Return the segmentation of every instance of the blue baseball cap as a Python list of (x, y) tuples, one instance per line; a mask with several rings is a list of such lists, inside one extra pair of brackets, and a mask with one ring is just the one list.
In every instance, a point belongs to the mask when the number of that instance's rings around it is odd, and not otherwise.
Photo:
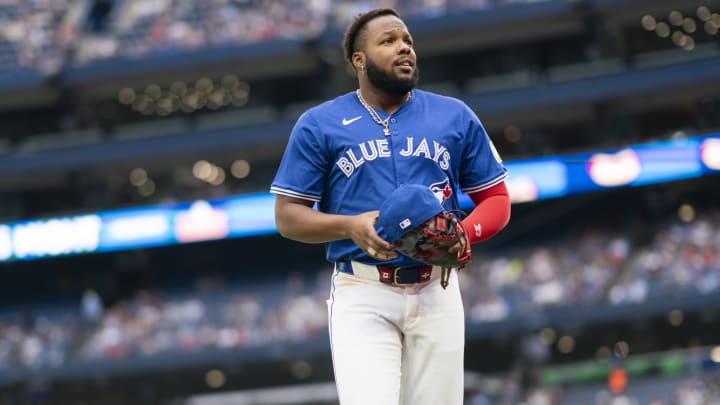
[(382, 204), (379, 210), (378, 224), (382, 227), (386, 234), (389, 242), (393, 243), (410, 231), (434, 216), (444, 211), (443, 207), (438, 199), (429, 187), (415, 184), (406, 184), (400, 186), (391, 193)]

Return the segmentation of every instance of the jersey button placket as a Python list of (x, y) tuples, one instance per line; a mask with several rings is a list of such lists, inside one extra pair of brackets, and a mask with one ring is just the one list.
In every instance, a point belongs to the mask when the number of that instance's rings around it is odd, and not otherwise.
[[(399, 133), (394, 124), (390, 132), (391, 132), (390, 141), (392, 146), (393, 154), (393, 166), (395, 181), (396, 186), (404, 184), (405, 180), (403, 171), (402, 167), (399, 163), (398, 159), (402, 157), (399, 152), (402, 148), (401, 142), (398, 136)], [(396, 123), (396, 118), (392, 117), (390, 120), (390, 123)], [(399, 142), (400, 144), (398, 149), (395, 148), (395, 144)]]

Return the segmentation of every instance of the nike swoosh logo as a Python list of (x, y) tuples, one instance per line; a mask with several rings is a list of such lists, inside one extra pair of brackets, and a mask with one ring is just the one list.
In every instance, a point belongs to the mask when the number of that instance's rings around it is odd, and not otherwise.
[(349, 119), (347, 119), (343, 118), (342, 122), (344, 126), (346, 126), (362, 118), (362, 115)]

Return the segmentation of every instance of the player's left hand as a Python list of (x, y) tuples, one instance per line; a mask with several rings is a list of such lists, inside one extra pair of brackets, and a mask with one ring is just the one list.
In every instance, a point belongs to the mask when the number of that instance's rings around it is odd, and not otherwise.
[[(469, 236), (466, 232), (457, 233), (458, 239), (455, 244), (452, 245), (448, 250), (449, 253), (456, 253), (462, 255), (466, 250), (470, 250), (471, 243)], [(463, 230), (464, 232), (464, 227)]]

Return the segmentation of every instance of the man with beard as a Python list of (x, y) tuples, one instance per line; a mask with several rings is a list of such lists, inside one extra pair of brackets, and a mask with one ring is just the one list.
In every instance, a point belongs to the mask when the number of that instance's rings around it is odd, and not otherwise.
[[(441, 288), (439, 269), (397, 254), (383, 229), (376, 223), (381, 205), (391, 193), (402, 185), (428, 187), (446, 210), (459, 209), (458, 191), (466, 192), (476, 206), (462, 222), (469, 244), (486, 240), (502, 229), (510, 218), (510, 203), (504, 180), (507, 174), (478, 117), (460, 100), (415, 89), (419, 76), (412, 37), (396, 10), (382, 8), (358, 15), (346, 30), (343, 43), (346, 58), (358, 74), (359, 89), (309, 109), (297, 120), (270, 191), (276, 195), (275, 216), (278, 230), (284, 237), (306, 243), (326, 243), (326, 258), (334, 267), (331, 293), (328, 302), (330, 341), (337, 389), (341, 405), (461, 405), (463, 401), (464, 314), (457, 277), (452, 275)], [(415, 209), (411, 196), (400, 196), (407, 199), (408, 210)]]

